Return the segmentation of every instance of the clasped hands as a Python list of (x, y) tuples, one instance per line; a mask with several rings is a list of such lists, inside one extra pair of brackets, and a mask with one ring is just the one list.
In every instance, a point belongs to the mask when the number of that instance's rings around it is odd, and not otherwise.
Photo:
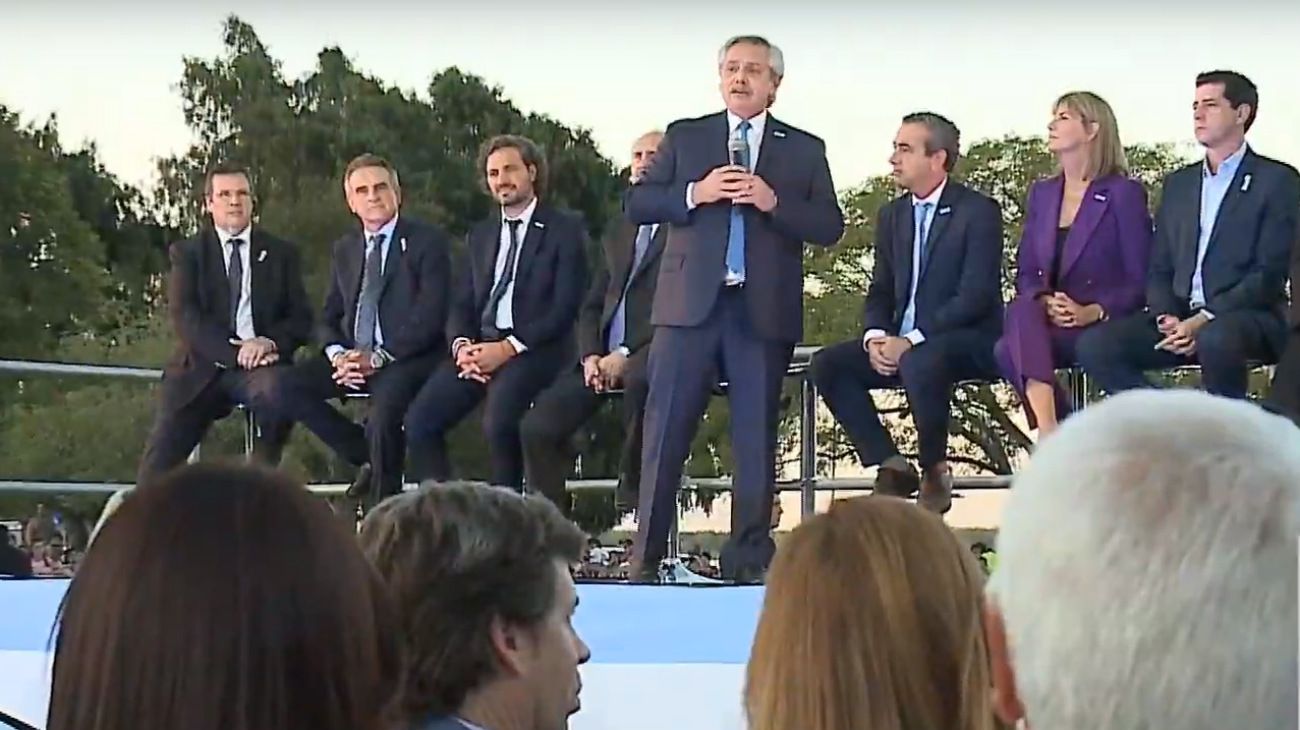
[(458, 377), (486, 384), (497, 370), (518, 354), (508, 340), (490, 342), (466, 342), (458, 347), (454, 357), (458, 372)]
[(883, 376), (890, 377), (897, 373), (901, 357), (913, 347), (913, 343), (904, 337), (892, 336), (879, 336), (867, 340), (864, 345), (869, 357), (870, 363), (873, 369)]
[(620, 386), (627, 366), (628, 357), (621, 352), (616, 351), (604, 356), (588, 355), (582, 362), (584, 385), (598, 393), (608, 392)]
[(279, 359), (278, 349), (274, 341), (265, 337), (256, 337), (244, 340), (232, 338), (229, 343), (237, 348), (236, 361), (239, 367), (248, 370), (277, 363)]
[(747, 204), (752, 205), (762, 212), (770, 212), (777, 204), (776, 194), (764, 179), (750, 172), (744, 167), (736, 165), (726, 165), (712, 169), (705, 177), (694, 183), (692, 190), (693, 200), (698, 206), (728, 199), (732, 204)]
[(1049, 292), (1041, 295), (1040, 299), (1052, 324), (1061, 328), (1079, 328), (1088, 326), (1100, 320), (1104, 314), (1103, 308), (1098, 304), (1081, 305), (1062, 292)]
[(376, 370), (372, 362), (370, 351), (357, 349), (348, 349), (335, 355), (331, 360), (334, 370), (332, 377), (335, 383), (348, 389), (357, 390)]
[(1153, 349), (1162, 350), (1181, 356), (1192, 356), (1196, 350), (1196, 337), (1199, 329), (1211, 320), (1201, 312), (1184, 320), (1167, 313), (1156, 318), (1157, 329), (1164, 337), (1155, 345)]

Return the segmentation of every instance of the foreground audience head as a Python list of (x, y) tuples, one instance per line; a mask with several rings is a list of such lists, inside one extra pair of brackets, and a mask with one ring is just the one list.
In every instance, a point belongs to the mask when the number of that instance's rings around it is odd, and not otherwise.
[(103, 527), (70, 587), (60, 612), (48, 730), (135, 730), (141, 728), (184, 728), (188, 730), (378, 730), (386, 726), (401, 676), (401, 649), (386, 591), (349, 533), (322, 503), (282, 474), (244, 467), (201, 465), (186, 467), (138, 488)]
[(1052, 730), (1110, 730), (1258, 728), (1295, 729), (1297, 720), (1297, 532), (1300, 528), (1300, 432), (1288, 421), (1245, 403), (1184, 390), (1127, 392), (1079, 413), (1043, 444), (1016, 481), (1004, 512), (987, 619), (999, 714), (1007, 723), (1025, 717), (1031, 727)]
[(361, 531), (362, 547), (388, 584), (395, 599), (409, 657), (404, 706), (407, 721), (418, 726), (436, 717), (455, 716), (485, 730), (562, 730), (579, 707), (580, 679), (578, 669), (591, 655), (571, 624), (578, 598), (569, 569), (582, 558), (587, 537), (546, 498), (520, 495), (506, 489), (473, 485), (430, 485), (386, 499), (367, 516)]
[(766, 584), (766, 594), (748, 667), (744, 701), (749, 730), (843, 730), (847, 729), (898, 730), (941, 728), (948, 730), (988, 730), (994, 721), (989, 699), (988, 663), (980, 621), (982, 574), (973, 557), (937, 516), (895, 498), (873, 496), (836, 502), (831, 509), (796, 528), (778, 550)]

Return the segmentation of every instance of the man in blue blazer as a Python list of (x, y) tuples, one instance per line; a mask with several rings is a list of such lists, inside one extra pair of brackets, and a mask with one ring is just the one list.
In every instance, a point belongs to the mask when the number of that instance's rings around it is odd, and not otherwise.
[(1256, 115), (1259, 94), (1251, 81), (1235, 71), (1213, 71), (1197, 76), (1193, 113), (1196, 138), (1206, 149), (1206, 159), (1171, 173), (1164, 181), (1146, 290), (1146, 311), (1104, 324), (1084, 334), (1078, 342), (1078, 359), (1085, 371), (1108, 393), (1150, 385), (1143, 372), (1199, 362), (1204, 388), (1212, 394), (1245, 398), (1251, 362), (1276, 362), (1286, 340), (1286, 281), (1300, 198), (1300, 178), (1293, 167), (1257, 154), (1244, 141)]
[[(920, 489), (920, 505), (942, 514), (951, 507), (952, 475), (946, 457), (952, 386), (959, 380), (998, 377), (992, 350), (1002, 321), (1001, 275), (1002, 223), (1000, 207), (993, 200), (948, 178), (959, 156), (959, 132), (950, 120), (929, 112), (905, 116), (890, 159), (894, 180), (908, 192), (880, 209), (877, 221), (874, 265), (865, 303), (865, 336), (821, 350), (813, 359), (811, 372), (825, 402), (851, 439), (864, 465), (879, 465), (874, 491), (905, 498)], [(870, 391), (901, 386), (906, 392), (917, 432), (921, 478), (900, 453), (880, 420)]]
[(784, 72), (781, 50), (758, 36), (728, 39), (719, 53), (719, 77), (726, 111), (670, 124), (653, 165), (626, 196), (626, 215), (633, 224), (665, 223), (670, 230), (661, 262), (652, 315), (655, 332), (649, 358), (649, 391), (645, 421), (638, 534), (634, 550), (633, 579), (648, 579), (664, 555), (682, 469), (713, 386), (720, 376), (728, 381), (734, 457), (732, 535), (721, 556), (724, 576), (741, 580), (755, 580), (767, 566), (773, 550), (767, 528), (774, 487), (779, 394), (794, 346), (802, 334), (803, 244), (830, 246), (840, 239), (844, 225), (821, 140), (768, 114)]

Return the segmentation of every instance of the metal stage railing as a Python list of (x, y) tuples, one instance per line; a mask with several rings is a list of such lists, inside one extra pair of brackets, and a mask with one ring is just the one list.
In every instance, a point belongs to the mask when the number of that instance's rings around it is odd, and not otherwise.
[[(813, 354), (819, 350), (819, 346), (801, 346), (795, 348), (787, 376), (800, 381), (798, 472), (796, 479), (779, 481), (778, 490), (801, 492), (801, 513), (805, 518), (815, 512), (815, 496), (818, 491), (870, 489), (874, 481), (869, 478), (841, 478), (819, 479), (816, 474), (817, 458), (816, 419), (817, 391), (808, 373)], [(0, 372), (18, 376), (33, 375), (96, 377), (115, 379), (155, 380), (161, 378), (162, 370), (149, 368), (0, 359)], [(112, 493), (133, 485), (123, 483), (26, 480), (0, 480), (0, 491), (50, 493)], [(963, 476), (956, 479), (956, 488), (960, 490), (1002, 489), (1010, 485), (1010, 476)], [(618, 482), (613, 479), (581, 479), (569, 481), (569, 490), (613, 489)], [(730, 478), (691, 478), (688, 482), (697, 487), (725, 490), (730, 488)], [(308, 487), (315, 492), (327, 495), (341, 495), (347, 487), (342, 484), (313, 484)], [(256, 426), (252, 413), (245, 412), (245, 450), (250, 453)], [(1087, 387), (1080, 378), (1071, 388), (1076, 397), (1083, 398)]]

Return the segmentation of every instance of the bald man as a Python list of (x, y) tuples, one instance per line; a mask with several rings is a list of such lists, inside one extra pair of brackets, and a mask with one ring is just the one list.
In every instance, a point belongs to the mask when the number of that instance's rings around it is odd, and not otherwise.
[[(567, 516), (571, 510), (564, 483), (574, 461), (570, 442), (573, 434), (598, 412), (610, 391), (622, 391), (625, 435), (616, 500), (622, 507), (634, 505), (639, 473), (643, 413), (647, 389), (646, 361), (653, 332), (650, 316), (666, 233), (658, 224), (634, 225), (620, 217), (611, 222), (602, 243), (603, 263), (588, 293), (578, 320), (579, 361), (539, 396), (521, 424), (527, 487), (548, 496)], [(644, 134), (634, 142), (631, 155), (630, 182), (635, 183), (649, 167), (664, 133), (656, 131)]]

